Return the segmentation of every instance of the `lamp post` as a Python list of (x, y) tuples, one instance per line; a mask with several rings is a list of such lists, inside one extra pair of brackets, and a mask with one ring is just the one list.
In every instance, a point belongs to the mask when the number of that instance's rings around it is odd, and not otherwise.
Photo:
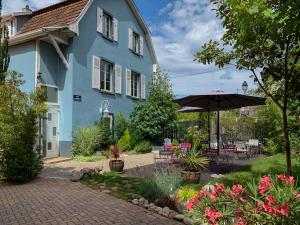
[(106, 118), (109, 117), (109, 113), (110, 113), (108, 109), (109, 105), (110, 105), (108, 100), (104, 100), (101, 104), (100, 111), (100, 115), (104, 117), (102, 118)]
[(242, 84), (242, 89), (245, 95), (246, 95), (248, 89), (248, 85), (246, 81), (245, 80)]

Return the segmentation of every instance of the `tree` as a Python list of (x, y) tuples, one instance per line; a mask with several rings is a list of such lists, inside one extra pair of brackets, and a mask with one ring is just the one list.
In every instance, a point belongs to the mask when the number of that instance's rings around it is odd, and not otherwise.
[(161, 71), (159, 71), (154, 75), (150, 91), (149, 96), (147, 100), (143, 102), (137, 103), (131, 115), (130, 115), (132, 130), (132, 136), (138, 135), (140, 140), (145, 139), (153, 143), (160, 144), (163, 138), (164, 130), (167, 129), (176, 129), (178, 126), (177, 114), (178, 106), (177, 104), (173, 102), (174, 96), (172, 91), (172, 87), (169, 80), (168, 74)]
[[(6, 26), (5, 26), (1, 29), (0, 30), (0, 84), (4, 84), (5, 78), (5, 73), (7, 72), (10, 59), (8, 51), (8, 38), (9, 40), (8, 30)], [(0, 24), (1, 22), (2, 2), (1, 0), (0, 0)]]
[[(195, 59), (202, 63), (207, 64), (215, 63), (216, 66), (223, 67), (227, 64), (234, 64), (238, 70), (248, 70), (261, 90), (276, 103), (281, 110), (284, 136), (287, 168), (288, 175), (292, 173), (291, 168), (291, 155), (289, 135), (288, 108), (290, 101), (299, 96), (300, 72), (300, 1), (290, 0), (247, 0), (243, 1), (227, 0), (211, 0), (215, 7), (217, 17), (221, 19), (225, 32), (221, 39), (221, 43), (215, 40), (211, 40), (203, 45), (203, 49), (195, 55)], [(261, 70), (259, 78), (258, 70)]]
[(47, 108), (44, 103), (45, 99), (45, 92), (40, 88), (31, 94), (26, 94), (20, 90), (20, 86), (25, 82), (20, 79), (22, 75), (14, 71), (6, 73), (5, 83), (0, 85), (0, 149), (3, 150), (3, 156), (0, 163), (1, 168), (0, 169), (6, 179), (16, 182), (21, 182), (28, 181), (36, 177), (42, 168), (42, 163), (39, 154), (39, 149), (35, 148), (36, 144), (38, 129), (38, 119), (45, 113)]

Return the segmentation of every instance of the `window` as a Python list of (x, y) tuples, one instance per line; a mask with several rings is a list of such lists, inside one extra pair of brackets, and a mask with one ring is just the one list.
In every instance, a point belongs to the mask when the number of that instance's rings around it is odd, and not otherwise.
[(133, 71), (131, 73), (131, 96), (133, 97), (137, 97), (138, 99), (139, 95), (140, 81), (140, 74)]
[(133, 32), (133, 42), (132, 47), (133, 45), (133, 51), (138, 54), (140, 54), (140, 37), (137, 33)]
[(47, 102), (50, 103), (58, 103), (58, 88), (49, 86), (42, 86), (42, 87), (45, 91), (45, 93), (47, 97)]
[(111, 16), (108, 14), (104, 12), (103, 13), (103, 34), (106, 38), (113, 39), (113, 20), (112, 16)]
[(102, 90), (111, 92), (112, 90), (112, 82), (113, 68), (113, 64), (109, 62), (102, 60), (101, 59), (100, 74), (100, 89)]

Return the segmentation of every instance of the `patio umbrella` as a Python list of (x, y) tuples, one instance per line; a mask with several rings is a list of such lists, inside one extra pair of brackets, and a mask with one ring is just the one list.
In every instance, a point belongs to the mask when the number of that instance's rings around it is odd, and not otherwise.
[(230, 93), (225, 93), (221, 91), (217, 91), (209, 94), (193, 95), (188, 96), (174, 101), (183, 107), (196, 107), (204, 109), (208, 111), (217, 111), (218, 116), (217, 127), (217, 147), (219, 152), (220, 148), (219, 144), (220, 138), (220, 111), (227, 110), (235, 109), (250, 106), (265, 105), (266, 98), (247, 95), (238, 94)]

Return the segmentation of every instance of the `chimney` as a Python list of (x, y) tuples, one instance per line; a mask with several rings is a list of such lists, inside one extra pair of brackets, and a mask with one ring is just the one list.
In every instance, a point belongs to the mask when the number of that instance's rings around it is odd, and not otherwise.
[(23, 9), (22, 7), (22, 12), (32, 12), (32, 11), (29, 6), (30, 5), (26, 5)]

